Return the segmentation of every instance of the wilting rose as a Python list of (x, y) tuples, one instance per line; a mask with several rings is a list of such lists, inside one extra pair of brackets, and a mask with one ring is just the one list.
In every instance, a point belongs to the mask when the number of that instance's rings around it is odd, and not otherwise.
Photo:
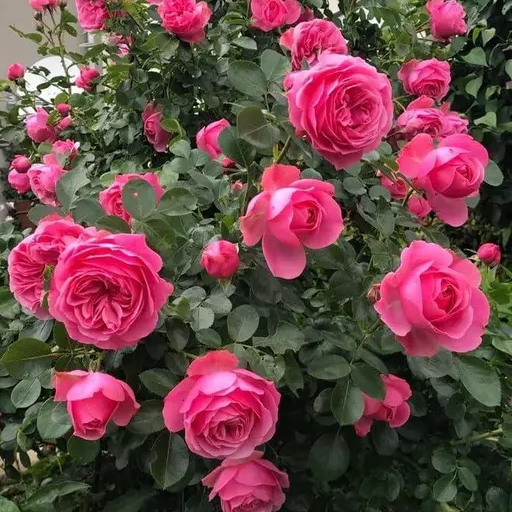
[(106, 5), (105, 0), (76, 0), (78, 23), (83, 30), (88, 32), (105, 29), (105, 23), (109, 18), (109, 12)]
[(13, 81), (14, 81), (23, 77), (25, 73), (25, 69), (23, 65), (19, 63), (14, 63), (10, 65), (9, 64), (7, 71), (7, 76), (8, 80)]
[(402, 81), (404, 89), (407, 94), (422, 96), (423, 95), (432, 98), (436, 100), (440, 100), (448, 94), (451, 80), (450, 65), (447, 61), (440, 61), (434, 58), (432, 59), (418, 61), (414, 59), (404, 63), (398, 72), (398, 78)]
[(491, 266), (495, 266), (499, 264), (502, 256), (501, 251), (498, 245), (491, 243), (485, 243), (478, 248), (477, 255), (480, 260), (487, 265)]
[(162, 20), (162, 26), (169, 32), (174, 34), (183, 41), (190, 43), (198, 43), (204, 40), (206, 36), (205, 27), (213, 13), (206, 2), (193, 0), (162, 0), (159, 5), (158, 12)]
[(430, 17), (430, 24), (431, 32), (435, 40), (445, 42), (449, 41), (454, 35), (464, 35), (467, 31), (467, 25), (464, 19), (466, 16), (465, 10), (461, 4), (455, 0), (430, 0), (425, 4)]
[(299, 18), (301, 14), (301, 4), (296, 0), (250, 0), (250, 5), (252, 16), (252, 26), (257, 28), (265, 32), (268, 32), (274, 29), (295, 23)]
[(80, 73), (79, 77), (75, 81), (76, 86), (89, 92), (93, 91), (96, 85), (94, 82), (100, 75), (100, 72), (92, 67), (84, 66), (80, 68)]
[(374, 306), (383, 321), (393, 332), (398, 340), (404, 347), (407, 355), (412, 356), (432, 357), (441, 348), (454, 352), (462, 353), (472, 351), (480, 345), (485, 328), (489, 320), (490, 310), (487, 298), (479, 289), (481, 278), (480, 272), (474, 264), (467, 260), (461, 259), (454, 253), (435, 244), (422, 241), (414, 241), (409, 247), (402, 251), (400, 265), (397, 270), (386, 275), (381, 284), (380, 299)]
[(218, 240), (220, 241), (211, 242), (203, 249), (201, 257), (201, 264), (208, 274), (209, 275), (220, 279), (225, 278), (230, 278), (238, 269), (240, 262), (237, 245), (225, 240)]
[(200, 129), (196, 136), (196, 142), (198, 149), (208, 153), (211, 159), (216, 160), (220, 158), (221, 165), (225, 167), (231, 166), (234, 162), (230, 159), (222, 155), (219, 143), (219, 137), (221, 132), (226, 128), (231, 126), (227, 119), (220, 119)]
[(16, 155), (14, 159), (11, 162), (10, 169), (13, 169), (22, 174), (26, 173), (30, 168), (32, 164), (31, 163), (30, 159), (23, 155)]
[(25, 119), (25, 123), (27, 134), (34, 142), (39, 143), (47, 142), (52, 143), (58, 138), (58, 131), (56, 127), (50, 124), (49, 114), (42, 107), (37, 107), (35, 114), (30, 115)]
[(393, 108), (390, 82), (386, 76), (360, 58), (342, 55), (324, 53), (319, 56), (318, 61), (311, 69), (293, 72), (286, 77), (284, 83), (288, 97), (290, 120), (295, 128), (298, 137), (307, 136), (315, 149), (338, 169), (346, 168), (358, 162), (364, 154), (377, 148), (392, 126)]
[(157, 105), (154, 102), (147, 104), (143, 112), (142, 117), (144, 128), (144, 133), (147, 139), (154, 147), (157, 152), (166, 152), (169, 144), (172, 138), (172, 134), (164, 130), (161, 125), (162, 117), (162, 107)]
[(166, 427), (172, 432), (185, 431), (185, 440), (191, 451), (205, 458), (227, 458), (238, 459), (248, 457), (256, 447), (270, 440), (275, 433), (280, 395), (273, 383), (247, 370), (237, 368), (239, 360), (234, 355), (225, 350), (211, 351), (192, 362), (187, 371), (187, 377), (169, 392), (164, 401), (163, 415)]
[(239, 221), (245, 245), (254, 246), (262, 239), (263, 253), (270, 270), (274, 276), (292, 280), (302, 273), (306, 265), (306, 256), (304, 248), (315, 249), (325, 248), (335, 242), (343, 229), (343, 221), (340, 207), (333, 197), (335, 188), (332, 184), (314, 179), (300, 179), (300, 171), (297, 167), (286, 165), (274, 164), (264, 170), (262, 178), (263, 191), (250, 201), (246, 214)]
[(30, 181), (27, 173), (21, 173), (15, 170), (16, 169), (11, 169), (8, 174), (7, 180), (11, 187), (21, 194), (24, 194), (30, 190)]
[(56, 185), (58, 181), (67, 171), (59, 165), (42, 163), (32, 165), (27, 174), (29, 178), (32, 191), (41, 202), (42, 203), (51, 206), (58, 206), (58, 199), (56, 193)]

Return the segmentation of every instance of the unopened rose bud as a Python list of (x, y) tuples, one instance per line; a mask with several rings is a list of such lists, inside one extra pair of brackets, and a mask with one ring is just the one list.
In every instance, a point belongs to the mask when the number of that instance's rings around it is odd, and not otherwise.
[(478, 258), (485, 264), (491, 266), (495, 266), (499, 264), (502, 256), (501, 251), (498, 245), (490, 243), (486, 243), (479, 247), (477, 254)]
[(377, 284), (372, 284), (367, 294), (367, 297), (370, 302), (370, 303), (375, 304), (380, 298), (380, 290), (381, 284), (379, 283), (375, 283)]
[(67, 6), (68, 3), (67, 0), (60, 0), (60, 4), (59, 4), (61, 9), (64, 10)]
[(35, 27), (37, 32), (44, 32), (44, 25), (42, 23), (38, 22), (39, 23), (36, 23)]
[(35, 21), (42, 21), (42, 12), (36, 12), (38, 11), (34, 12), (33, 17)]

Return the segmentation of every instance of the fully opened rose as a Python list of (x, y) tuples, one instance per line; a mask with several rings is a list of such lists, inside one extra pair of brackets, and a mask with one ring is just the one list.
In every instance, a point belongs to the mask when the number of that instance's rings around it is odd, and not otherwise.
[(159, 3), (158, 12), (162, 21), (162, 26), (169, 32), (176, 35), (180, 39), (188, 43), (199, 43), (205, 39), (206, 35), (205, 28), (212, 14), (212, 12), (207, 3), (203, 1), (197, 2), (194, 0), (163, 0)]
[(295, 23), (299, 18), (301, 14), (301, 6), (297, 0), (249, 0), (252, 17), (252, 26), (266, 32), (288, 25)]
[(275, 433), (280, 395), (273, 382), (268, 381), (250, 371), (238, 368), (238, 359), (226, 350), (211, 351), (192, 362), (187, 371), (187, 377), (165, 397), (163, 414), (166, 427), (172, 432), (185, 431), (185, 438), (188, 448), (193, 452), (205, 458), (225, 458), (238, 459), (248, 457), (256, 447), (270, 440)]

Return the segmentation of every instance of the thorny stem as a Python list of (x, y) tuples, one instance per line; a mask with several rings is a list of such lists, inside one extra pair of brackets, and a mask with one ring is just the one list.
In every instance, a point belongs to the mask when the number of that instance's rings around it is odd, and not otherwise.
[(451, 441), (450, 444), (453, 446), (457, 446), (469, 443), (477, 442), (483, 440), (488, 439), (493, 437), (502, 436), (504, 432), (502, 428), (501, 428), (480, 434), (474, 435), (463, 439)]

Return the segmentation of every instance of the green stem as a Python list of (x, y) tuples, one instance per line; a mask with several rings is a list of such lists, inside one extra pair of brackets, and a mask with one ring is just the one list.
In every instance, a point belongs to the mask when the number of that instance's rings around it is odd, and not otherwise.
[(480, 434), (474, 435), (463, 439), (451, 441), (450, 444), (453, 446), (463, 445), (464, 444), (476, 442), (494, 437), (498, 436), (502, 436), (504, 432), (502, 428), (501, 428)]
[(380, 328), (381, 323), (380, 318), (375, 321), (375, 322), (369, 329), (365, 331), (362, 339), (358, 346), (354, 352), (353, 356), (349, 364), (350, 364), (351, 368), (357, 359), (360, 350), (363, 346), (364, 344), (377, 329)]
[(284, 158), (290, 146), (292, 141), (292, 137), (290, 136), (289, 136), (286, 141), (281, 151), (275, 160), (275, 163), (280, 163)]
[(182, 352), (184, 355), (190, 359), (196, 360), (194, 359), (200, 358), (198, 357), (200, 356), (196, 355), (186, 352)]
[(65, 57), (65, 50), (62, 37), (62, 23), (57, 24), (52, 10), (50, 10), (50, 15), (54, 25), (57, 37), (59, 54), (62, 66), (66, 77), (67, 83), (67, 90), (70, 97), (72, 93), (71, 88), (71, 78), (69, 74), (69, 71), (66, 64)]
[(409, 200), (414, 192), (414, 189), (410, 188), (407, 193), (406, 197), (405, 197), (403, 202), (402, 205), (405, 209), (406, 208)]

